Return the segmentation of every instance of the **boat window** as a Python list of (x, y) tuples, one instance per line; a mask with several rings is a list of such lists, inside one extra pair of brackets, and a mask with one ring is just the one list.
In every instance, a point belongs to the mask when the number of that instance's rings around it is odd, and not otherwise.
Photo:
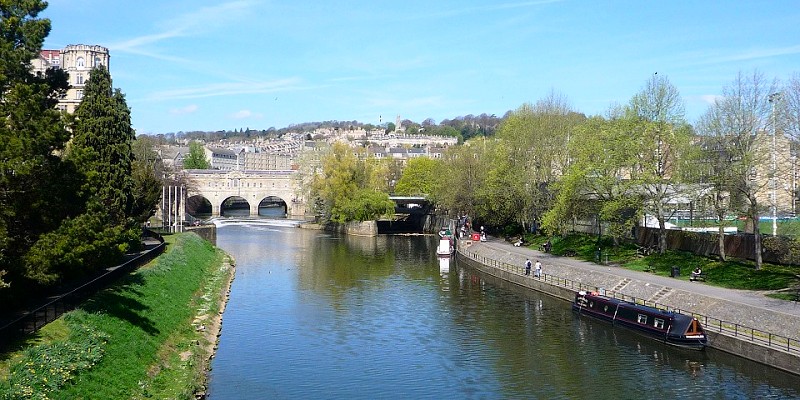
[(594, 306), (594, 302), (590, 301), (589, 304), (589, 308), (593, 308)]
[(643, 314), (638, 314), (638, 323), (642, 324), (646, 324), (647, 322), (647, 316)]
[(663, 329), (664, 327), (664, 320), (659, 318), (655, 318), (654, 321), (654, 327), (658, 329)]

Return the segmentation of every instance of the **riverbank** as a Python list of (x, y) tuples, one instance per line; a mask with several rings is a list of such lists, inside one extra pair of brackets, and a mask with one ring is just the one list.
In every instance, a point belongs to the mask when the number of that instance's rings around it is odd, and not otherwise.
[[(539, 252), (530, 248), (516, 247), (504, 241), (491, 239), (487, 242), (460, 241), (459, 255), (472, 261), (483, 271), (507, 281), (570, 301), (576, 290), (605, 290), (609, 295), (677, 310), (698, 316), (712, 339), (709, 346), (728, 352), (796, 374), (800, 374), (800, 303), (767, 298), (763, 293), (714, 287), (698, 282), (690, 282), (648, 273), (601, 265)], [(524, 276), (522, 266), (527, 258), (542, 261), (544, 273), (543, 279), (534, 279)]]
[(153, 398), (189, 399), (204, 396), (209, 362), (214, 353), (221, 325), (221, 316), (234, 273), (233, 259), (194, 233), (166, 236), (169, 245), (165, 253), (149, 264), (92, 297), (78, 308), (43, 328), (36, 336), (19, 343), (11, 352), (0, 356), (0, 398), (89, 398), (122, 399)]

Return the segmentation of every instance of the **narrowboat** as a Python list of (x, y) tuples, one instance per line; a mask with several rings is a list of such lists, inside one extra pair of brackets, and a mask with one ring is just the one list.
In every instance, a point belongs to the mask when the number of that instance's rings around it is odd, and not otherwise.
[(674, 346), (690, 349), (699, 350), (704, 349), (707, 343), (707, 337), (699, 321), (691, 316), (637, 304), (603, 295), (596, 292), (578, 291), (572, 307), (577, 313), (591, 316), (630, 328)]

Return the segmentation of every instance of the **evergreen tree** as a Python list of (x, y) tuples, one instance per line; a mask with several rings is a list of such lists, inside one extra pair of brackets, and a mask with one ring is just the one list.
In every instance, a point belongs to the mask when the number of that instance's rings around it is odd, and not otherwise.
[(69, 136), (59, 111), (55, 109), (59, 97), (68, 87), (65, 71), (54, 70), (33, 75), (30, 62), (37, 57), (50, 28), (50, 20), (36, 17), (47, 7), (47, 2), (32, 0), (0, 1), (0, 271), (7, 270), (6, 282), (18, 283), (11, 287), (23, 291), (26, 286), (22, 278), (27, 274), (26, 266), (22, 260), (28, 251), (41, 235), (56, 228), (64, 218), (75, 213), (73, 206), (76, 202), (72, 195), (76, 178), (73, 168), (59, 157)]
[(75, 114), (72, 143), (66, 158), (73, 162), (83, 179), (82, 184), (78, 192), (85, 205), (84, 213), (74, 218), (68, 219), (55, 231), (44, 235), (33, 247), (26, 258), (29, 265), (29, 277), (42, 282), (50, 282), (63, 278), (72, 278), (116, 262), (129, 248), (138, 244), (138, 231), (132, 216), (134, 201), (133, 191), (132, 164), (133, 160), (132, 145), (135, 136), (130, 121), (130, 112), (120, 91), (112, 89), (111, 79), (107, 70), (101, 67), (92, 70), (84, 90), (84, 97)]

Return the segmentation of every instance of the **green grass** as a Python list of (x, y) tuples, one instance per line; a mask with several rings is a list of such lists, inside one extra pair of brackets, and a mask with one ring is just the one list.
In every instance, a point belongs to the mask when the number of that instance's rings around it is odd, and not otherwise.
[[(756, 272), (754, 263), (746, 260), (729, 260), (725, 262), (680, 251), (669, 251), (662, 255), (654, 254), (643, 257), (637, 255), (635, 243), (623, 243), (615, 248), (609, 238), (604, 237), (599, 241), (602, 250), (601, 261), (633, 270), (644, 271), (651, 266), (655, 268), (655, 274), (669, 277), (673, 266), (679, 266), (681, 275), (675, 279), (688, 280), (691, 271), (696, 267), (700, 267), (707, 276), (705, 283), (728, 288), (754, 290), (785, 290), (800, 284), (796, 276), (800, 273), (800, 266), (792, 266), (763, 264), (761, 269)], [(575, 234), (564, 237), (552, 237), (552, 254), (563, 255), (570, 250), (577, 253), (575, 257), (582, 260), (596, 262), (596, 253), (598, 246), (597, 236)], [(526, 242), (529, 247), (536, 249), (548, 239), (540, 235), (526, 235)], [(780, 297), (791, 298), (791, 293)]]
[(216, 300), (224, 286), (228, 272), (223, 267), (224, 254), (194, 234), (169, 236), (170, 245), (167, 251), (155, 261), (93, 297), (79, 308), (45, 327), (34, 340), (23, 341), (12, 354), (4, 355), (7, 379), (0, 383), (0, 398), (72, 399), (191, 398), (204, 382), (203, 364), (208, 355), (204, 349), (207, 339), (191, 324), (198, 315), (214, 315), (218, 310)]

